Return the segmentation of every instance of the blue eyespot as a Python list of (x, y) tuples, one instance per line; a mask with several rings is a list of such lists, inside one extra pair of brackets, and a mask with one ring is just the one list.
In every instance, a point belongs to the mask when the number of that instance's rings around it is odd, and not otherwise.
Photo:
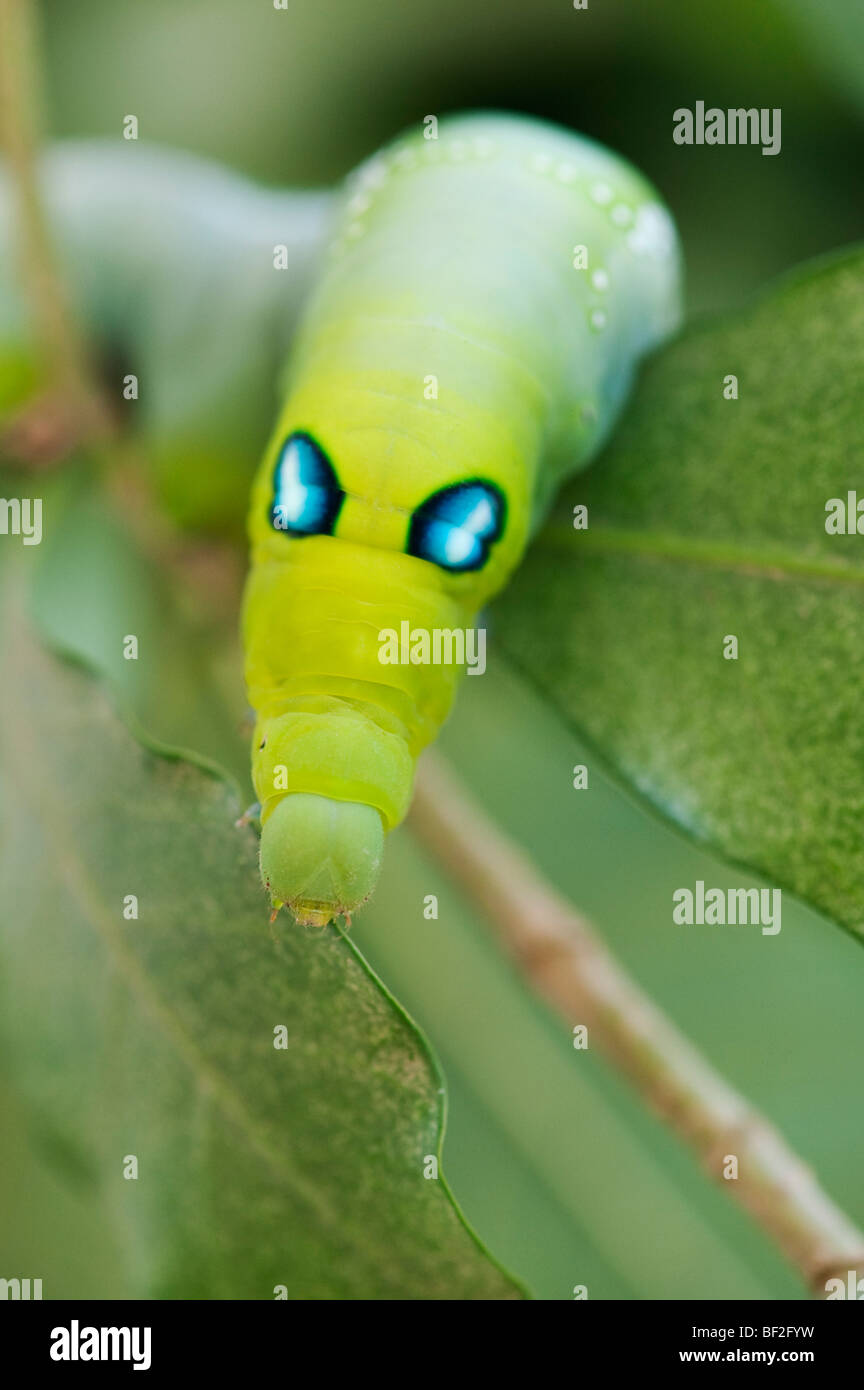
[(289, 436), (282, 447), (274, 471), (273, 496), (269, 514), (270, 523), (274, 529), (295, 536), (332, 534), (345, 495), (339, 485), (332, 465), (318, 444), (307, 434), (299, 432)]
[(506, 513), (506, 504), (503, 494), (493, 484), (480, 480), (472, 480), (446, 488), (430, 496), (414, 513), (411, 521), (407, 549), (408, 553), (437, 565), (445, 570), (460, 572), (480, 569), (487, 562), (491, 545), (502, 535)]

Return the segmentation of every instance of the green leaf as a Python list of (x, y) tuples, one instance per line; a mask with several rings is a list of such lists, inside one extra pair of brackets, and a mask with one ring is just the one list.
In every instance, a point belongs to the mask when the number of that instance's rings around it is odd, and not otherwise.
[[(651, 362), (614, 445), (590, 472), (574, 481), (499, 608), (501, 648), (641, 793), (694, 837), (798, 894), (860, 935), (864, 930), (864, 737), (860, 697), (864, 682), (864, 537), (826, 534), (826, 503), (860, 484), (864, 441), (861, 383), (864, 372), (864, 255), (858, 250), (805, 268), (739, 316), (693, 330)], [(573, 530), (572, 509), (579, 502), (589, 507), (589, 530)], [(738, 377), (739, 399), (724, 399), (724, 378)], [(737, 636), (738, 660), (724, 659), (724, 638)]]
[[(15, 1083), (31, 1104), (41, 1148), (81, 1185), (100, 1188), (124, 1249), (134, 1291), (143, 1297), (270, 1298), (281, 1284), (292, 1298), (513, 1299), (523, 1293), (490, 1259), (464, 1223), (444, 1181), (424, 1178), (425, 1157), (440, 1154), (444, 1104), (441, 1077), (417, 1029), (338, 930), (308, 935), (280, 922), (269, 935), (252, 833), (233, 826), (239, 807), (230, 785), (201, 766), (159, 755), (130, 736), (104, 690), (83, 671), (56, 660), (35, 641), (22, 615), (25, 558), (5, 564), (0, 706), (4, 782), (0, 901), (16, 905), (3, 918), (4, 1046)], [(138, 920), (124, 919), (124, 899), (138, 896)], [(138, 1180), (123, 1179), (124, 1165), (136, 1156)], [(287, 1048), (274, 1047), (274, 1029), (286, 1028)]]
[(862, 105), (864, 100), (864, 15), (860, 7), (848, 4), (848, 0), (781, 0), (781, 7), (798, 28), (810, 62), (824, 69), (833, 87), (841, 86)]
[[(125, 523), (118, 509), (96, 488), (93, 470), (84, 463), (69, 468), (51, 482), (44, 500), (45, 534), (35, 561), (32, 604), (35, 627), (51, 649), (79, 661), (106, 680), (122, 708), (155, 741), (214, 760), (235, 777), (248, 803), (252, 792), (249, 774), (249, 731), (241, 735), (243, 700), (238, 625), (233, 594), (224, 623), (231, 632), (233, 679), (229, 700), (214, 679), (214, 657), (224, 644), (225, 635), (203, 621), (182, 571), (164, 573), (165, 560), (151, 540), (151, 554)], [(33, 485), (17, 474), (4, 495), (15, 495)], [(208, 565), (211, 572), (226, 561), (226, 553), (218, 551)], [(132, 635), (138, 644), (134, 660), (127, 657), (127, 639)]]

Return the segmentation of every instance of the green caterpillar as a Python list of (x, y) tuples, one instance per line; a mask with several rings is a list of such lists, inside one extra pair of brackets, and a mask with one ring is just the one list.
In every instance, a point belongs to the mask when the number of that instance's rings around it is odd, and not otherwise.
[[(289, 353), (281, 410), (254, 482), (249, 513), (252, 559), (244, 606), (247, 686), (257, 717), (251, 771), (261, 806), (261, 868), (275, 907), (287, 904), (300, 921), (319, 924), (357, 908), (375, 886), (385, 836), (408, 811), (416, 756), (436, 735), (451, 706), (459, 673), (454, 664), (384, 664), (382, 633), (449, 634), (470, 628), (479, 610), (505, 584), (561, 481), (593, 457), (614, 423), (640, 357), (674, 330), (679, 318), (680, 258), (673, 222), (651, 187), (624, 160), (586, 139), (533, 119), (469, 114), (408, 134), (360, 167), (339, 196), (268, 192), (190, 156), (98, 143), (60, 148), (44, 162), (44, 196), (83, 316), (94, 338), (141, 375), (139, 418), (163, 493), (180, 519), (224, 527), (237, 523), (280, 359)], [(9, 257), (0, 262), (0, 412), (12, 410), (31, 389), (36, 369)], [(9, 203), (0, 182), (0, 241), (11, 238)], [(273, 249), (286, 245), (289, 273), (274, 273)], [(305, 285), (318, 277), (311, 301), (304, 305)]]
[(253, 488), (250, 522), (252, 553), (244, 620), (249, 696), (258, 716), (253, 745), (253, 778), (262, 808), (261, 868), (276, 907), (286, 902), (300, 921), (320, 924), (357, 907), (373, 890), (385, 837), (409, 809), (415, 758), (437, 733), (453, 700), (457, 672), (452, 665), (381, 664), (381, 633), (464, 629), (508, 579), (562, 477), (585, 464), (609, 432), (641, 354), (669, 333), (678, 319), (679, 255), (672, 222), (651, 188), (622, 160), (587, 140), (531, 119), (478, 115), (443, 121), (436, 140), (409, 134), (364, 165), (348, 182), (324, 272), (293, 349), (282, 410)]

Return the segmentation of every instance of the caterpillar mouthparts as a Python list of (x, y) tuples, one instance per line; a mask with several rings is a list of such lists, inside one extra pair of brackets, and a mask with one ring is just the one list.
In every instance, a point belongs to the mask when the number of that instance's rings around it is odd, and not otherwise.
[(276, 910), (285, 904), (300, 925), (323, 927), (336, 917), (352, 914), (371, 894), (377, 881), (383, 853), (384, 827), (377, 809), (357, 802), (339, 801), (315, 794), (289, 793), (280, 800), (263, 823), (260, 846), (261, 874)]

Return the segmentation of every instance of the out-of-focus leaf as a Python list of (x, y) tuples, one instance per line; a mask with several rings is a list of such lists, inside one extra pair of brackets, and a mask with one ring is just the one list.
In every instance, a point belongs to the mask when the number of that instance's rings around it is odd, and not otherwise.
[[(229, 591), (221, 630), (214, 631), (195, 610), (195, 596), (185, 592), (183, 572), (161, 573), (153, 554), (148, 554), (115, 505), (95, 488), (91, 470), (83, 464), (43, 485), (43, 541), (34, 559), (32, 610), (36, 627), (51, 649), (83, 663), (106, 680), (128, 714), (132, 714), (151, 739), (216, 761), (236, 778), (244, 794), (249, 787), (248, 737), (241, 732), (243, 701), (238, 642), (235, 677), (229, 699), (213, 679), (213, 653), (237, 627), (236, 596)], [(9, 479), (11, 496), (29, 485), (20, 475)]]
[[(40, 648), (23, 620), (15, 563), (5, 566), (0, 719), (6, 788), (0, 891), (3, 903), (4, 1042), (16, 1086), (27, 1096), (46, 1148), (83, 1183), (96, 1183), (110, 1204), (137, 1291), (145, 1296), (271, 1298), (281, 1284), (292, 1298), (520, 1298), (521, 1291), (489, 1258), (462, 1220), (443, 1180), (423, 1177), (427, 1156), (440, 1152), (443, 1103), (442, 1082), (420, 1034), (335, 928), (314, 936), (279, 926), (268, 936), (251, 832), (234, 828), (238, 805), (226, 782), (190, 762), (163, 758), (130, 737), (101, 686)], [(138, 1180), (123, 1180), (132, 1155), (138, 1160)], [(129, 895), (137, 897), (138, 919), (126, 920)], [(273, 1046), (281, 1027), (287, 1046)]]
[[(639, 791), (692, 835), (795, 892), (860, 935), (864, 930), (864, 732), (861, 717), (864, 658), (864, 541), (860, 535), (826, 535), (826, 503), (859, 485), (864, 441), (861, 384), (864, 374), (864, 255), (857, 250), (799, 272), (743, 314), (689, 333), (652, 362), (614, 445), (590, 473), (574, 482), (500, 607), (497, 631), (504, 651), (596, 745)], [(575, 502), (589, 504), (589, 530), (576, 531), (570, 520)], [(724, 399), (724, 381), (735, 374), (739, 399)], [(737, 637), (738, 659), (723, 659), (726, 637)]]
[(860, 6), (845, 0), (780, 0), (779, 8), (798, 25), (808, 55), (820, 62), (834, 83), (840, 81), (859, 104), (864, 104), (864, 12)]

